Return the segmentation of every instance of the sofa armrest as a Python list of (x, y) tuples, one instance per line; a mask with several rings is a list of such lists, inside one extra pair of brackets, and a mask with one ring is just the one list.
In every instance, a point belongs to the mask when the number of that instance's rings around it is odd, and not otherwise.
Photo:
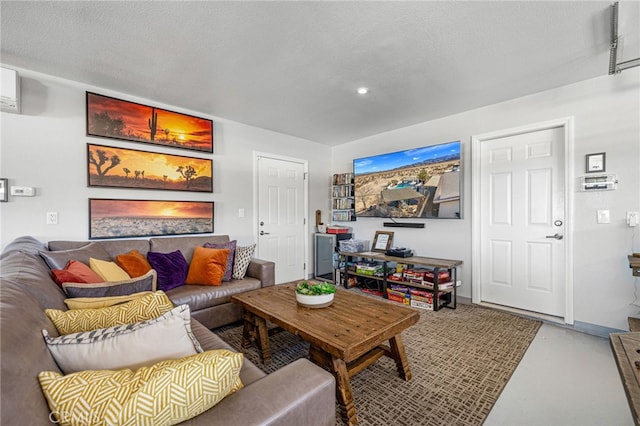
[(334, 426), (336, 422), (335, 381), (331, 374), (306, 359), (300, 359), (248, 385), (239, 391), (225, 398), (211, 409), (187, 422), (188, 426), (205, 425), (238, 425), (319, 426)]
[(255, 258), (252, 258), (248, 267), (246, 275), (250, 277), (255, 278), (261, 281), (261, 287), (271, 286), (275, 284), (275, 263), (270, 261), (263, 260)]

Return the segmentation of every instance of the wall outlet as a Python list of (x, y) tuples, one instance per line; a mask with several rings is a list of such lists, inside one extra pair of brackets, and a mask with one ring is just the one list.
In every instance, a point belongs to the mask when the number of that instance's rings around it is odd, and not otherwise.
[(47, 212), (46, 215), (46, 224), (51, 225), (57, 225), (58, 223), (58, 212)]
[(626, 214), (626, 222), (629, 227), (633, 227), (637, 226), (640, 222), (640, 212), (636, 211), (627, 211)]
[(460, 287), (462, 285), (462, 281), (458, 280), (460, 281), (456, 281), (456, 287)]

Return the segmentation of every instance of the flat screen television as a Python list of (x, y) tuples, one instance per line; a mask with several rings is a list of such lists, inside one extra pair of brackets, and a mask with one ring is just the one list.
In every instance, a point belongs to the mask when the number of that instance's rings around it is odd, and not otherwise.
[(356, 217), (411, 218), (461, 218), (461, 141), (440, 144), (355, 159), (353, 163), (354, 175), (354, 188)]

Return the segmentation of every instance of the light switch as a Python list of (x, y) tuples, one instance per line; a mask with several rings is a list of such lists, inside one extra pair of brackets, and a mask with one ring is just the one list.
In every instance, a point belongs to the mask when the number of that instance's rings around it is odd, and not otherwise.
[(245, 216), (245, 209), (243, 208), (239, 208), (238, 211), (238, 217), (240, 218), (244, 218)]
[(600, 224), (606, 224), (610, 223), (610, 211), (608, 210), (597, 210), (597, 223)]

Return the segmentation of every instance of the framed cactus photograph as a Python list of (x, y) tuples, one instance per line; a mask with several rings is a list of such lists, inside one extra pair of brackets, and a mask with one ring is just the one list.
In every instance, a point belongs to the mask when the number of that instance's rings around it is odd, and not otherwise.
[(145, 143), (211, 153), (213, 152), (213, 120), (206, 119), (102, 95), (86, 91), (86, 128), (87, 136), (93, 136)]
[(212, 160), (138, 150), (120, 148), (109, 146), (93, 144), (87, 144), (87, 157), (88, 187), (109, 187), (197, 192), (213, 192), (212, 167)]

